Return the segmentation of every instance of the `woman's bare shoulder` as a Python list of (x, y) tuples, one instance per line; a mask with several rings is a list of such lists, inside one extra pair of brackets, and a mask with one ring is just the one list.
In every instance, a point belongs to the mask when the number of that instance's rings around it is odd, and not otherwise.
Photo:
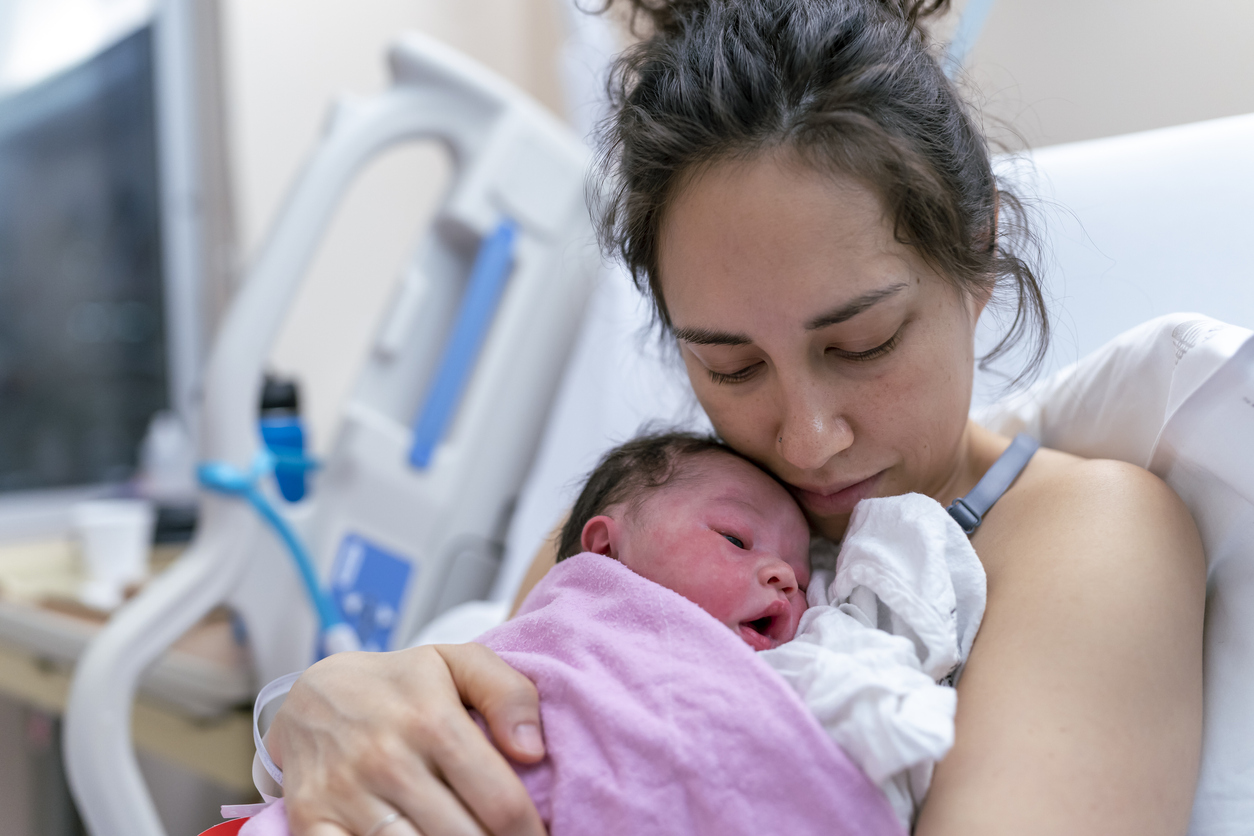
[(1141, 468), (1115, 461), (1087, 460), (1044, 449), (990, 513), (972, 541), (988, 573), (988, 607), (959, 689), (956, 745), (939, 767), (916, 833), (923, 834), (1034, 832), (1171, 834), (1186, 829), (1200, 750), (1202, 627), (1205, 575), (1200, 540), (1188, 511), (1166, 484)]
[(1202, 571), (1201, 546), (1194, 521), (1182, 501), (1160, 478), (1140, 467), (1116, 460), (1086, 459), (1058, 451), (1041, 449), (1019, 479), (987, 516), (986, 523), (972, 541), (990, 573), (1033, 574), (1076, 561), (1096, 563), (1092, 570), (1118, 572), (1136, 565), (1143, 571), (1160, 559), (1191, 576)]

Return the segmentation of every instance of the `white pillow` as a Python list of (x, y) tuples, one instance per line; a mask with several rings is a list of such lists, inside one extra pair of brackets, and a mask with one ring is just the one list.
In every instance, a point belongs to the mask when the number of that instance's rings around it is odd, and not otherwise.
[(1193, 314), (1171, 314), (1132, 329), (1069, 368), (976, 416), (986, 427), (1008, 435), (1025, 430), (1046, 446), (1087, 457), (1113, 458), (1144, 466), (1162, 478), (1182, 497), (1197, 522), (1206, 552), (1208, 573), (1205, 637), (1205, 725), (1201, 773), (1190, 829), (1191, 836), (1248, 833), (1254, 829), (1254, 342), (1251, 331)]
[[(1033, 228), (1044, 240), (1043, 276), (1050, 306), (1051, 342), (1044, 362), (1046, 375), (1073, 363), (1137, 324), (1174, 311), (1193, 311), (1246, 327), (1254, 327), (1254, 290), (1246, 241), (1254, 224), (1254, 203), (1249, 197), (1254, 181), (1254, 113), (1138, 133), (1044, 148), (996, 161), (998, 173), (1012, 183), (1031, 208)], [(978, 347), (982, 354), (1001, 337), (1005, 313), (993, 305), (982, 316)], [(978, 373), (975, 398), (980, 405), (1001, 400), (1004, 380), (995, 374)], [(1013, 351), (999, 369), (1018, 372), (1024, 351)]]

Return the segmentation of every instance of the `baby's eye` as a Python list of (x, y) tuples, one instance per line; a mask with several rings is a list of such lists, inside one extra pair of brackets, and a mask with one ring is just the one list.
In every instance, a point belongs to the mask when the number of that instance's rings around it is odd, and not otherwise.
[(724, 538), (726, 539), (738, 548), (743, 549), (745, 548), (743, 541), (736, 537), (732, 535), (728, 534), (723, 534)]

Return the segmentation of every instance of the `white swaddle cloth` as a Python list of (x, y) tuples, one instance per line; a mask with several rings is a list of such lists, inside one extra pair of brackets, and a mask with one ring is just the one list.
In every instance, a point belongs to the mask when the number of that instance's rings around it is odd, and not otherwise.
[(885, 793), (907, 831), (929, 786), (933, 767), (953, 746), (956, 693), (953, 688), (982, 620), (986, 601), (986, 578), (982, 566), (963, 531), (938, 502), (917, 493), (899, 496), (864, 500), (855, 509), (832, 570), (820, 567), (830, 563), (830, 543), (817, 544), (812, 550), (813, 571), (807, 596), (810, 608), (804, 613), (794, 641), (758, 654), (795, 689), (826, 731)]

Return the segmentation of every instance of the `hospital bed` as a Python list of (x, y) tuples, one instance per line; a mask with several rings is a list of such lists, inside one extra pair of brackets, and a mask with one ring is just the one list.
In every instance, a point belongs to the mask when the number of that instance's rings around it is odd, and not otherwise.
[[(649, 310), (619, 271), (597, 265), (583, 200), (586, 153), (579, 143), (519, 93), (435, 42), (411, 37), (392, 52), (394, 87), (377, 99), (340, 106), (223, 327), (206, 376), (204, 457), (248, 478), (259, 451), (254, 409), (264, 356), (327, 219), (350, 177), (375, 153), (397, 141), (434, 136), (453, 149), (454, 185), (388, 312), (307, 504), (284, 509), (343, 614), (355, 593), (375, 595), (369, 620), (350, 622), (358, 640), (393, 648), (417, 641), (467, 639), (502, 619), (532, 555), (568, 505), (580, 478), (608, 446), (628, 438), (649, 420), (700, 427), (705, 423), (674, 357), (648, 333)], [(1245, 331), (1208, 324), (1205, 314), (1238, 326), (1254, 325), (1254, 294), (1242, 246), (1254, 217), (1247, 195), (1254, 182), (1254, 116), (1053, 148), (1000, 163), (1024, 191), (1037, 196), (1049, 230), (1050, 282), (1059, 315), (1047, 370), (1063, 374), (1006, 401), (995, 373), (979, 378), (984, 419), (999, 427), (1026, 426), (1061, 448), (1127, 458), (1171, 472), (1200, 512), (1213, 482), (1237, 496), (1207, 542), (1237, 530), (1254, 491), (1206, 471), (1207, 454), (1160, 430), (1193, 393), (1172, 388), (1187, 355), (1198, 387), (1241, 377)], [(94, 835), (163, 833), (134, 762), (127, 719), (138, 676), (163, 650), (212, 606), (229, 601), (248, 623), (260, 680), (305, 666), (317, 653), (320, 629), (280, 541), (238, 497), (205, 493), (202, 528), (189, 554), (124, 609), (92, 644), (79, 665), (67, 713), (66, 748), (72, 786)], [(1254, 575), (1252, 531), (1212, 564), (1211, 623), (1231, 637), (1254, 632), (1254, 616), (1224, 597)], [(1208, 702), (1208, 746), (1225, 754), (1206, 769), (1235, 769), (1254, 733), (1237, 734), (1234, 707), (1254, 695), (1253, 670)], [(1178, 309), (1200, 314), (1158, 323), (1094, 366), (1064, 367), (1133, 325)], [(493, 288), (487, 308), (471, 310), (465, 288), (479, 275)], [(1234, 807), (1222, 800), (1194, 826), (1199, 835)], [(1236, 788), (1237, 801), (1254, 816), (1254, 787)], [(478, 321), (478, 338), (460, 343), (458, 323)], [(399, 597), (385, 600), (385, 579), (401, 577)], [(1225, 663), (1254, 669), (1254, 649)], [(1127, 444), (1133, 418), (1149, 441)], [(1205, 424), (1205, 415), (1183, 414), (1185, 429)], [(1128, 395), (1142, 379), (1154, 381), (1139, 398)], [(440, 389), (451, 363), (457, 386)], [(444, 391), (448, 402), (433, 408), (431, 393)], [(1217, 671), (1212, 641), (1207, 686)]]
[[(599, 263), (586, 204), (587, 146), (530, 98), (454, 50), (421, 35), (400, 39), (389, 54), (393, 84), (377, 97), (340, 102), (219, 330), (203, 379), (201, 523), (189, 550), (116, 614), (79, 660), (65, 713), (66, 769), (85, 818), (95, 834), (158, 834), (163, 832), (130, 746), (130, 709), (138, 680), (172, 643), (217, 605), (228, 604), (241, 619), (260, 681), (301, 669), (325, 653), (348, 648), (389, 649), (402, 644), (436, 612), (488, 593), (500, 561), (502, 539), (520, 483), (528, 470)], [(342, 413), (337, 432), (305, 501), (289, 505), (280, 500), (269, 475), (275, 465), (261, 443), (257, 414), (265, 361), (334, 210), (353, 177), (372, 159), (400, 142), (438, 141), (452, 158), (453, 180), (381, 319), (373, 343)], [(277, 465), (304, 472), (313, 463), (290, 457)]]

